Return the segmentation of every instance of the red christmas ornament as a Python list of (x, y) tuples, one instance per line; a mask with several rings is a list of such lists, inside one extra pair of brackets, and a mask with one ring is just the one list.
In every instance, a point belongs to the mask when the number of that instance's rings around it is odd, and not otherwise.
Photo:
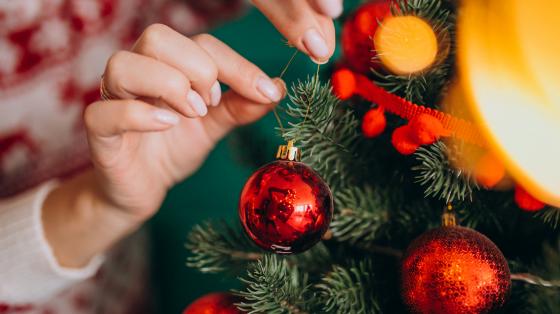
[(345, 22), (342, 31), (342, 47), (346, 62), (353, 70), (362, 73), (369, 73), (370, 68), (379, 68), (379, 64), (374, 62), (373, 59), (376, 55), (374, 44), (372, 39), (378, 27), (380, 21), (390, 14), (390, 1), (373, 1), (362, 6), (356, 11), (354, 15)]
[(451, 314), (458, 313), (462, 314), (488, 313), (499, 308), (506, 302), (511, 286), (510, 271), (506, 260), (496, 245), (483, 235), (471, 229), (454, 226), (449, 226), (430, 230), (414, 240), (403, 256), (402, 267), (402, 296), (405, 303), (413, 313)]
[(183, 312), (183, 314), (238, 314), (243, 313), (234, 305), (240, 301), (239, 298), (229, 293), (211, 293), (206, 295), (199, 298), (189, 305)]
[(546, 204), (535, 198), (530, 194), (522, 187), (516, 184), (515, 189), (514, 199), (517, 205), (522, 209), (526, 211), (538, 211), (542, 209), (546, 206)]
[(376, 137), (380, 135), (385, 129), (387, 123), (384, 111), (381, 107), (376, 107), (378, 108), (370, 109), (364, 116), (362, 122), (362, 132), (366, 138), (371, 138)]
[(280, 254), (288, 254), (301, 252), (309, 248), (319, 241), (327, 229), (331, 221), (333, 213), (333, 199), (328, 185), (309, 167), (299, 161), (300, 152), (289, 142), (287, 146), (280, 146), (277, 157), (281, 158), (260, 168), (249, 178), (242, 191), (239, 204), (239, 214), (242, 225), (249, 236), (256, 244), (262, 248)]

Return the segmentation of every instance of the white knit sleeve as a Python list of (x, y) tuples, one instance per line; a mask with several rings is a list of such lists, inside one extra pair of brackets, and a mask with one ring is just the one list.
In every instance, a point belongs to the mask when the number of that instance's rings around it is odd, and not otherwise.
[(78, 269), (65, 268), (58, 264), (45, 237), (42, 224), (41, 213), (42, 205), (48, 194), (57, 184), (53, 182), (48, 182), (32, 190), (19, 195), (13, 198), (0, 201), (0, 303), (16, 304), (41, 302), (48, 299), (64, 289), (95, 274), (102, 262), (103, 257), (96, 257), (85, 267)]

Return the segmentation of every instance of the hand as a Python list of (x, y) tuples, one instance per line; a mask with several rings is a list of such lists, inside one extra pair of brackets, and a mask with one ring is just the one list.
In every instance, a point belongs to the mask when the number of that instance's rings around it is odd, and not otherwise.
[[(108, 61), (103, 80), (106, 91), (119, 100), (99, 101), (88, 106), (84, 116), (92, 160), (95, 167), (95, 174), (64, 186), (57, 191), (53, 191), (45, 203), (43, 220), (47, 237), (59, 259), (64, 265), (81, 265), (95, 254), (106, 250), (108, 246), (155, 213), (160, 206), (168, 189), (195, 171), (218, 140), (234, 127), (255, 121), (267, 113), (285, 94), (285, 84), (279, 79), (272, 80), (256, 66), (243, 58), (222, 42), (207, 34), (187, 38), (164, 25), (156, 24), (147, 28), (130, 51), (118, 51)], [(60, 208), (84, 207), (88, 207), (85, 213), (61, 213)], [(86, 201), (77, 199), (68, 204), (68, 195), (87, 195)], [(222, 95), (219, 81), (229, 85), (231, 90)], [(68, 228), (74, 228), (77, 237), (69, 236)], [(67, 217), (76, 217), (81, 221), (70, 223)], [(62, 224), (73, 225), (66, 229), (56, 228)], [(83, 194), (75, 189), (89, 191)]]
[(320, 64), (326, 63), (333, 53), (335, 48), (335, 32), (332, 19), (338, 17), (343, 11), (342, 0), (251, 0), (255, 5), (287, 39), (289, 42), (303, 52), (310, 56), (313, 61)]

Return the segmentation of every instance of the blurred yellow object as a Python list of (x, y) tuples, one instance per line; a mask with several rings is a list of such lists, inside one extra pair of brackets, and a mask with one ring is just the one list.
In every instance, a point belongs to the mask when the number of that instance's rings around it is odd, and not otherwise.
[(427, 68), (435, 62), (438, 51), (438, 43), (435, 32), (427, 22), (416, 16), (392, 16), (384, 19), (374, 36), (374, 45), (381, 63), (391, 72), (400, 75), (406, 75), (421, 71)]
[(473, 116), (492, 151), (503, 161), (506, 168), (516, 181), (537, 198), (551, 205), (560, 206), (560, 0), (464, 0), (461, 4), (457, 29), (457, 39), (460, 81), (467, 95), (465, 101), (471, 109)]

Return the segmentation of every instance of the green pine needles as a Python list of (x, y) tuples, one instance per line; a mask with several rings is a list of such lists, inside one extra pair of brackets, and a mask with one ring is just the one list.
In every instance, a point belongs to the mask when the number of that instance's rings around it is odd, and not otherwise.
[(416, 181), (424, 187), (426, 197), (435, 197), (445, 201), (447, 203), (452, 203), (458, 201), (472, 200), (473, 190), (478, 189), (478, 186), (471, 176), (461, 170), (454, 167), (450, 162), (448, 158), (448, 148), (443, 142), (439, 141), (432, 145), (424, 147), (420, 147), (415, 154), (415, 156), (419, 164), (411, 169), (417, 171)]
[(348, 242), (353, 244), (366, 243), (370, 243), (377, 238), (377, 234), (383, 225), (388, 222), (388, 205), (386, 199), (369, 186), (362, 189), (357, 187), (353, 187), (342, 190), (335, 194), (337, 211), (330, 227), (333, 236), (337, 241)]
[(246, 284), (246, 289), (242, 291), (237, 291), (236, 294), (243, 297), (244, 301), (238, 304), (239, 308), (249, 313), (292, 314), (301, 314), (310, 313), (310, 306), (313, 302), (314, 294), (310, 291), (310, 287), (307, 283), (307, 276), (300, 273), (297, 267), (289, 265), (287, 260), (274, 255), (265, 255), (264, 258), (251, 265), (248, 270), (246, 277), (240, 280)]
[(338, 265), (333, 266), (332, 271), (322, 278), (321, 282), (315, 287), (319, 289), (320, 297), (324, 304), (322, 313), (358, 313), (371, 314), (382, 313), (374, 297), (376, 293), (373, 282), (374, 276), (372, 264), (369, 260), (359, 261), (357, 265), (351, 265), (348, 269)]
[(217, 273), (227, 271), (233, 272), (242, 270), (247, 266), (248, 262), (256, 260), (262, 257), (262, 253), (248, 238), (239, 228), (233, 228), (224, 222), (218, 223), (207, 222), (203, 224), (195, 226), (188, 235), (186, 247), (192, 254), (187, 260), (187, 266), (195, 268), (204, 273)]
[(293, 119), (285, 130), (283, 136), (285, 140), (295, 140), (297, 145), (302, 151), (303, 161), (320, 174), (333, 190), (354, 181), (352, 176), (359, 172), (355, 171), (361, 164), (355, 151), (356, 145), (360, 137), (357, 129), (359, 122), (351, 110), (343, 110), (338, 106), (340, 102), (332, 93), (330, 83), (321, 83), (318, 76), (314, 76), (303, 82), (299, 81), (292, 86), (289, 96), (290, 103), (286, 106), (286, 114)]

